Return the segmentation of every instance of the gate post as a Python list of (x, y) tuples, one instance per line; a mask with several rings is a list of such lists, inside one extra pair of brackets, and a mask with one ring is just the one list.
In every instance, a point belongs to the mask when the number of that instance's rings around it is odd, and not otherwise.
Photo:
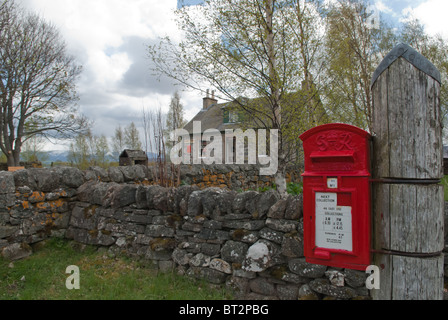
[(372, 182), (373, 202), (373, 263), (380, 268), (380, 290), (371, 290), (372, 298), (380, 300), (441, 300), (443, 296), (443, 275), (444, 261), (442, 251), (444, 247), (443, 218), (443, 187), (439, 183), (443, 175), (443, 164), (442, 119), (440, 107), (440, 73), (426, 58), (407, 45), (401, 44), (393, 49), (381, 63), (375, 72), (372, 79), (373, 109), (373, 178)]

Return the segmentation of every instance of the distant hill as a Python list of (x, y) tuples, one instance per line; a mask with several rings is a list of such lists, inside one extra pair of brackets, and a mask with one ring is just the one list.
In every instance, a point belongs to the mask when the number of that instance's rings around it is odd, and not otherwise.
[(42, 152), (43, 154), (42, 158), (45, 159), (45, 162), (50, 162), (48, 163), (55, 162), (65, 162), (67, 161), (69, 152), (67, 151), (59, 150), (56, 150), (52, 151)]
[[(51, 151), (41, 152), (41, 156), (39, 158), (43, 159), (41, 161), (44, 166), (51, 165), (51, 163), (58, 162), (68, 162), (68, 159), (69, 151), (63, 150), (53, 150)], [(113, 154), (108, 154), (108, 160), (112, 162), (118, 162), (118, 157), (111, 155)], [(153, 153), (147, 153), (148, 157), (150, 161), (154, 159), (156, 159), (157, 155)]]

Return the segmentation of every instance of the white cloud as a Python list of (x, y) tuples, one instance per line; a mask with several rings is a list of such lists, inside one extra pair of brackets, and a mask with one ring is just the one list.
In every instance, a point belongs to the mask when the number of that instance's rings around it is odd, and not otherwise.
[(409, 7), (405, 8), (402, 12), (404, 16), (411, 15), (416, 18), (420, 20), (425, 26), (427, 32), (432, 35), (440, 34), (441, 35), (448, 39), (448, 23), (446, 15), (446, 12), (448, 12), (448, 1), (444, 0), (427, 0), (415, 7)]
[(382, 0), (377, 0), (379, 1), (376, 1), (375, 5), (374, 5), (376, 9), (380, 12), (389, 13), (387, 14), (392, 14), (393, 12), (393, 10), (385, 4), (384, 3)]
[[(177, 6), (177, 0), (97, 0), (93, 1), (81, 0), (22, 0), (23, 6), (30, 11), (36, 12), (58, 27), (70, 51), (83, 66), (83, 71), (77, 90), (80, 96), (79, 106), (82, 112), (95, 121), (94, 133), (113, 136), (115, 126), (125, 126), (132, 120), (138, 125), (142, 104), (155, 109), (161, 107), (167, 111), (170, 99), (176, 88), (167, 81), (158, 82), (152, 77), (144, 46), (153, 43), (159, 37), (169, 36), (174, 39), (179, 39), (180, 34), (174, 20), (174, 11)], [(192, 96), (187, 94), (184, 104), (191, 103), (198, 109), (203, 98), (196, 93)]]
[[(119, 53), (109, 56), (103, 51), (96, 50), (89, 55), (88, 66), (95, 76), (94, 80), (97, 85), (104, 87), (113, 87), (117, 81), (121, 80), (126, 71), (128, 70), (132, 63), (128, 57), (127, 53)], [(88, 80), (92, 80), (91, 78)]]

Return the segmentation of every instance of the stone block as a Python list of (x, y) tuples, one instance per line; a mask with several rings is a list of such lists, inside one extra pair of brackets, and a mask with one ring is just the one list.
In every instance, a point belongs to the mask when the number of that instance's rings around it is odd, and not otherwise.
[(280, 198), (278, 192), (274, 190), (265, 191), (267, 192), (260, 193), (256, 196), (250, 199), (246, 203), (246, 208), (253, 217), (259, 219), (265, 217), (268, 213), (270, 209)]
[(285, 236), (283, 239), (281, 247), (281, 254), (289, 258), (296, 258), (303, 257), (304, 255), (303, 240), (297, 236)]
[(102, 232), (95, 229), (91, 230), (80, 229), (71, 227), (67, 231), (67, 237), (81, 243), (85, 244), (96, 245), (109, 246), (115, 243), (115, 238), (111, 236), (106, 232)]
[(104, 196), (101, 204), (105, 207), (120, 208), (128, 206), (136, 202), (136, 194), (137, 186), (133, 185), (126, 185), (112, 184), (107, 190)]
[(365, 285), (368, 275), (366, 272), (355, 270), (349, 269), (345, 269), (343, 273), (344, 273), (345, 279), (346, 284), (354, 288), (365, 287)]
[(0, 194), (4, 194), (13, 193), (15, 192), (15, 185), (14, 176), (12, 172), (4, 171), (0, 171)]
[(285, 215), (285, 211), (287, 203), (287, 200), (285, 199), (280, 199), (273, 205), (269, 208), (268, 215), (266, 215), (270, 218), (277, 219), (283, 219)]
[(61, 182), (65, 187), (72, 188), (77, 188), (81, 186), (84, 182), (84, 177), (82, 173), (79, 169), (71, 167), (56, 167), (51, 170), (61, 177)]
[(303, 194), (299, 194), (301, 195), (295, 196), (290, 195), (287, 199), (287, 201), (284, 218), (287, 219), (292, 220), (296, 220), (300, 219), (303, 215)]
[(145, 233), (147, 236), (156, 237), (174, 237), (175, 233), (173, 228), (166, 227), (162, 225), (148, 225), (146, 228)]
[(154, 209), (159, 210), (165, 213), (166, 212), (168, 211), (168, 203), (167, 199), (168, 189), (157, 185), (153, 185), (155, 186), (151, 186), (147, 187), (146, 200), (147, 198), (147, 205), (149, 209)]
[(327, 268), (326, 266), (313, 264), (306, 262), (305, 258), (296, 258), (298, 259), (293, 259), (288, 261), (288, 265), (290, 270), (294, 273), (304, 277), (313, 278), (319, 278), (323, 277)]
[(299, 222), (297, 221), (288, 220), (282, 219), (275, 219), (269, 218), (267, 219), (266, 220), (266, 226), (274, 230), (283, 232), (287, 233), (290, 232), (297, 231)]
[(37, 185), (37, 189), (43, 192), (50, 192), (57, 189), (61, 186), (61, 182), (62, 176), (56, 171), (43, 168), (32, 168), (28, 170), (29, 175), (36, 181)]
[(103, 205), (103, 200), (107, 193), (109, 188), (115, 185), (118, 186), (117, 184), (92, 181), (88, 181), (78, 188), (77, 196), (80, 201), (89, 203), (90, 204)]
[(175, 263), (181, 265), (188, 265), (190, 261), (190, 260), (193, 256), (193, 254), (191, 253), (186, 252), (188, 251), (181, 249), (177, 248), (173, 250), (172, 257), (172, 258)]
[(14, 243), (3, 248), (2, 253), (2, 255), (5, 259), (13, 261), (22, 259), (27, 257), (31, 255), (32, 253), (32, 249), (28, 244), (24, 243)]
[(18, 227), (16, 226), (0, 226), (0, 239), (7, 238), (13, 235), (18, 229)]
[(235, 293), (237, 299), (242, 299), (249, 291), (249, 280), (246, 278), (244, 278), (236, 276), (232, 276), (227, 279), (226, 283), (226, 287), (228, 287), (232, 289)]
[(316, 279), (309, 282), (309, 287), (314, 291), (321, 294), (328, 296), (334, 297), (340, 299), (350, 299), (358, 296), (357, 291), (349, 287), (338, 287), (330, 284), (329, 280), (325, 279)]
[(0, 226), (6, 225), (6, 224), (10, 222), (10, 216), (9, 212), (1, 212), (0, 210)]
[(202, 243), (201, 246), (201, 252), (209, 256), (215, 256), (219, 255), (221, 249), (221, 245), (217, 244), (207, 243)]
[(0, 210), (6, 210), (14, 206), (16, 200), (16, 196), (12, 193), (9, 193), (5, 194), (0, 194)]
[(241, 263), (244, 261), (248, 248), (248, 245), (244, 243), (237, 241), (227, 241), (223, 246), (221, 250), (221, 258), (228, 262), (232, 262)]
[(174, 265), (173, 261), (169, 260), (160, 260), (158, 264), (159, 271), (162, 273), (167, 273), (172, 272), (173, 268), (174, 270)]
[(265, 296), (276, 296), (277, 294), (276, 290), (275, 285), (271, 283), (266, 279), (261, 277), (258, 277), (250, 281), (249, 286), (251, 291), (255, 292), (256, 293), (261, 294)]
[(252, 244), (256, 242), (259, 238), (259, 232), (255, 231), (250, 231), (242, 229), (236, 229), (238, 230), (234, 230), (230, 233), (230, 237), (234, 240), (240, 241), (246, 243)]
[(263, 220), (242, 221), (234, 220), (226, 220), (228, 221), (223, 221), (223, 228), (236, 229), (243, 229), (251, 231), (261, 230), (265, 225), (265, 221)]
[(282, 232), (276, 231), (269, 228), (263, 228), (259, 233), (260, 238), (266, 239), (278, 244), (282, 244), (284, 235)]
[(223, 260), (218, 258), (211, 259), (209, 267), (212, 269), (213, 269), (217, 270), (226, 274), (232, 274), (232, 269), (231, 265), (227, 262)]
[(208, 282), (215, 284), (221, 284), (225, 283), (228, 276), (228, 275), (220, 271), (208, 268), (190, 268), (189, 273), (191, 275), (199, 279), (202, 279)]
[(96, 210), (97, 206), (93, 205), (86, 208), (77, 206), (73, 209), (70, 220), (69, 225), (74, 227), (89, 230), (96, 229), (98, 219), (96, 214)]
[(211, 257), (202, 253), (199, 253), (195, 255), (189, 260), (189, 265), (193, 267), (207, 267), (210, 265)]
[(299, 288), (298, 295), (298, 299), (301, 300), (319, 300), (319, 296), (312, 290), (308, 284), (304, 284)]
[(124, 177), (122, 172), (119, 167), (109, 167), (107, 170), (108, 175), (111, 181), (114, 182), (119, 183), (123, 183), (124, 181)]
[(276, 257), (279, 252), (279, 248), (272, 243), (264, 239), (260, 239), (248, 249), (245, 259), (244, 259), (242, 268), (247, 271), (261, 272), (272, 266), (276, 264)]

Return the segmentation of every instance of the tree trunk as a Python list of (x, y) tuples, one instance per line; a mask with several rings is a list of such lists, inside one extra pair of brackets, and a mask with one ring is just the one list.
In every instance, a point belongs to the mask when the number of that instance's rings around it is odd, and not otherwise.
[(10, 153), (6, 155), (7, 159), (7, 163), (8, 167), (16, 167), (20, 165), (20, 155), (17, 155), (16, 152), (10, 152)]

